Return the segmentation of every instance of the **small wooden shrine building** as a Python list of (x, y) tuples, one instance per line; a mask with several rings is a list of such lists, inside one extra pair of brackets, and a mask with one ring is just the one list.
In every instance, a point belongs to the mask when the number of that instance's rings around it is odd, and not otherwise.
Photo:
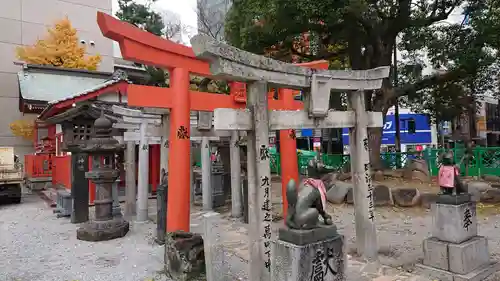
[[(91, 88), (48, 103), (37, 119), (37, 128), (55, 128), (55, 153), (52, 160), (52, 166), (58, 169), (52, 169), (52, 185), (71, 189), (71, 153), (66, 151), (69, 146), (83, 142), (91, 138), (94, 132), (93, 123), (104, 111), (105, 116), (114, 123), (119, 123), (123, 122), (123, 117), (113, 112), (112, 106), (128, 107), (126, 92), (129, 82), (124, 72), (116, 71), (111, 78)], [(160, 150), (159, 143), (150, 144), (149, 154), (149, 180), (150, 192), (154, 193), (159, 182)], [(124, 129), (113, 129), (113, 136), (119, 141), (123, 143)], [(120, 195), (124, 195), (125, 178), (123, 170), (120, 178), (119, 191)], [(89, 182), (90, 204), (95, 200), (95, 186)], [(138, 150), (136, 146), (136, 160), (137, 158)], [(91, 159), (88, 166), (92, 166)], [(124, 159), (123, 154), (119, 158)]]

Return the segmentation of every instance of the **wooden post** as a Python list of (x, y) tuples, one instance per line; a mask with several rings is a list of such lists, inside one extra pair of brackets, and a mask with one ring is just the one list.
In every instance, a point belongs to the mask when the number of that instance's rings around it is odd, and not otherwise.
[[(290, 180), (294, 180), (298, 185), (299, 181), (298, 166), (298, 162), (296, 144), (296, 137), (295, 130), (290, 129), (288, 130), (282, 130), (279, 132), (280, 136), (280, 155), (281, 173), (282, 193), (283, 213), (283, 217), (286, 218), (287, 212), (288, 202), (286, 196), (286, 187)], [(289, 106), (289, 104), (293, 103), (293, 90), (285, 89), (280, 89), (279, 91), (280, 97), (284, 102), (285, 107)]]
[(147, 120), (143, 119), (140, 125), (140, 142), (139, 146), (138, 179), (138, 185), (137, 208), (137, 214), (136, 218), (137, 222), (144, 222), (148, 220), (148, 195), (149, 187), (148, 189), (149, 175), (149, 148), (148, 139), (146, 135), (147, 125)]
[(231, 131), (230, 152), (231, 178), (231, 204), (232, 202), (231, 215), (232, 217), (237, 218), (242, 216), (242, 193), (241, 174), (241, 170), (240, 149), (238, 143), (239, 139), (239, 135), (238, 131)]
[(171, 87), (173, 91), (173, 106), (171, 110), (170, 147), (169, 156), (176, 161), (169, 161), (168, 195), (169, 203), (167, 206), (167, 211), (169, 218), (167, 221), (167, 232), (182, 231), (190, 232), (190, 193), (191, 189), (190, 184), (191, 159), (190, 144), (190, 106), (189, 83), (189, 72), (181, 68), (174, 68), (171, 72)]
[(355, 210), (355, 217), (356, 239), (358, 254), (362, 255), (368, 262), (376, 262), (378, 259), (378, 247), (374, 217), (374, 208), (373, 187), (371, 179), (368, 144), (368, 137), (367, 130), (368, 124), (367, 113), (365, 109), (364, 92), (360, 91), (353, 92), (348, 95), (350, 104), (355, 113), (356, 119), (355, 127), (349, 129), (349, 142), (350, 148), (352, 177), (354, 185), (353, 194)]
[(248, 198), (249, 204), (249, 223), (251, 227), (249, 231), (250, 267), (250, 280), (267, 281), (271, 280), (271, 235), (271, 199), (270, 194), (271, 182), (269, 158), (269, 119), (267, 91), (267, 83), (263, 81), (259, 81), (248, 84), (248, 104), (253, 114), (254, 124), (254, 132), (249, 135), (252, 140), (252, 145), (246, 149), (254, 151), (253, 155), (249, 155), (248, 159), (249, 171), (251, 164), (254, 168), (254, 174), (249, 176), (249, 194)]

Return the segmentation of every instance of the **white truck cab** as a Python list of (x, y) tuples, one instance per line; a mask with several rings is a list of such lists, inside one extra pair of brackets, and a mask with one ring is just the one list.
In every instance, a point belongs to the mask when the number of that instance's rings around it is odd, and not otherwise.
[(19, 158), (14, 153), (14, 147), (0, 147), (0, 199), (6, 199), (13, 203), (20, 203), (22, 194), (23, 172), (22, 168), (19, 162)]

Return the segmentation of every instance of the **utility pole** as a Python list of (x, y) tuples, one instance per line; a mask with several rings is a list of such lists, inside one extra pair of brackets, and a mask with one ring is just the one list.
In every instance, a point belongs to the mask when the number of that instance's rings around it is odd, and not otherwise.
[[(400, 129), (399, 108), (399, 101), (398, 103), (399, 98), (397, 97), (396, 96), (395, 105), (395, 114), (394, 112), (395, 120), (395, 142), (396, 150), (397, 152), (401, 152), (401, 148)], [(393, 54), (394, 52), (393, 65), (393, 87), (396, 88), (398, 84), (398, 79), (397, 58), (397, 38), (396, 38), (394, 43), (394, 47)]]

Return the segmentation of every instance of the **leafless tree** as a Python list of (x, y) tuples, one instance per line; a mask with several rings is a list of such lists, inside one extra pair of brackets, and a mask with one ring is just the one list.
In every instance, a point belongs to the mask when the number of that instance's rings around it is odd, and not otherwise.
[(198, 18), (198, 33), (204, 34), (220, 41), (224, 41), (224, 29), (225, 17), (230, 5), (228, 0), (218, 0), (218, 3), (211, 3), (209, 4), (208, 0), (197, 0), (197, 6), (196, 10)]
[(165, 26), (164, 33), (164, 37), (177, 43), (182, 43), (182, 34), (184, 34), (187, 30), (187, 26), (182, 24), (182, 23), (178, 14), (168, 11), (163, 10), (161, 13), (162, 18)]

